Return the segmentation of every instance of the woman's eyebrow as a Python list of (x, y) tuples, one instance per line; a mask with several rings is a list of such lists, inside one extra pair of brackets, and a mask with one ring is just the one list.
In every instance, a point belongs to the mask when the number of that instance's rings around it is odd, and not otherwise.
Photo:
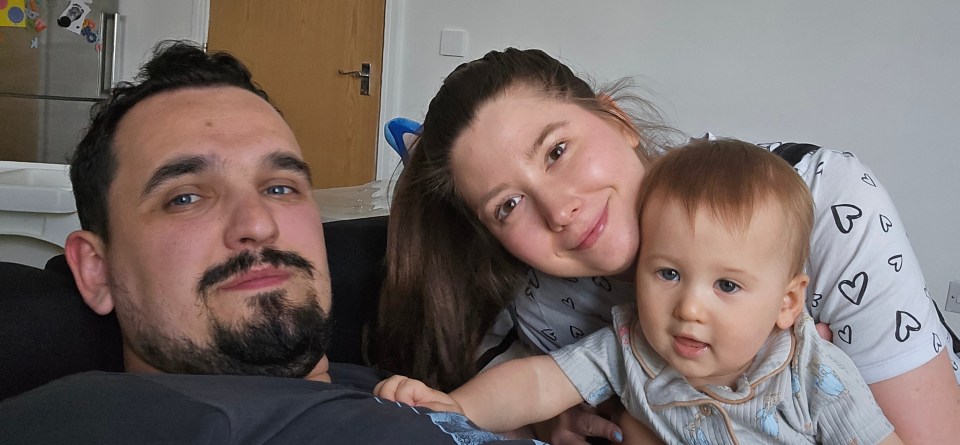
[(161, 185), (166, 182), (185, 175), (199, 173), (209, 168), (210, 162), (202, 156), (196, 155), (176, 158), (155, 169), (153, 173), (141, 192), (141, 199), (151, 194)]
[(534, 143), (525, 154), (525, 158), (528, 160), (533, 159), (539, 149), (544, 143), (548, 136), (554, 131), (567, 125), (569, 121), (561, 121), (548, 124), (544, 127), (537, 138)]

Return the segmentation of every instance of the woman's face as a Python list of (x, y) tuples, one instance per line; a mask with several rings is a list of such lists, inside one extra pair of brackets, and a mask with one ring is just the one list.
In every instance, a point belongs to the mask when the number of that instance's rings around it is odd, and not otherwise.
[(488, 102), (480, 107), (474, 121), (454, 144), (451, 161), (453, 176), (458, 192), (492, 234), (517, 258), (546, 273), (566, 277), (609, 275), (631, 272), (639, 245), (637, 199), (645, 168), (636, 152), (637, 138), (622, 124), (574, 104), (517, 90)]

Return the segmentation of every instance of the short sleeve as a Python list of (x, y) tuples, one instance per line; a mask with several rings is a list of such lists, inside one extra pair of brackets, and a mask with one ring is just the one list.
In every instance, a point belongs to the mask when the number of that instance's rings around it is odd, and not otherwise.
[(894, 377), (923, 365), (949, 344), (950, 338), (940, 320), (933, 302), (926, 293), (924, 279), (902, 220), (878, 177), (851, 153), (827, 149), (820, 149), (804, 157), (795, 167), (808, 184), (815, 203), (815, 218), (807, 271), (811, 279), (807, 292), (807, 308), (816, 321), (829, 324), (837, 346), (850, 356), (867, 382), (872, 383)]
[(599, 330), (588, 336), (579, 342), (549, 353), (574, 385), (581, 396), (588, 404), (595, 406), (614, 395), (622, 394), (625, 371), (624, 357), (614, 327), (610, 326)]

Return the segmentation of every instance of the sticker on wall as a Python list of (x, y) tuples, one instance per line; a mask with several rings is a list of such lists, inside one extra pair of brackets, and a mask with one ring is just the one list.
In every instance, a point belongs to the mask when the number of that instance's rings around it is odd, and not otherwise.
[(90, 10), (90, 6), (85, 3), (73, 0), (65, 9), (57, 20), (59, 26), (77, 34), (81, 34), (82, 30), (82, 26), (86, 17)]
[(25, 4), (24, 0), (0, 0), (0, 26), (7, 27), (26, 27), (26, 17)]
[(31, 39), (30, 48), (33, 49), (37, 49), (39, 46), (39, 37), (33, 37), (35, 38)]

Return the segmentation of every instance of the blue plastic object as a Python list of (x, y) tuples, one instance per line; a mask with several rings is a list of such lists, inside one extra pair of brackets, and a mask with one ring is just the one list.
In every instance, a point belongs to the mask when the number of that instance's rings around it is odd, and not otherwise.
[(419, 135), (422, 126), (421, 123), (405, 118), (399, 117), (390, 120), (384, 126), (384, 132), (385, 138), (388, 143), (400, 157), (403, 164), (405, 164), (408, 156), (408, 151), (407, 142), (404, 138), (405, 134)]

